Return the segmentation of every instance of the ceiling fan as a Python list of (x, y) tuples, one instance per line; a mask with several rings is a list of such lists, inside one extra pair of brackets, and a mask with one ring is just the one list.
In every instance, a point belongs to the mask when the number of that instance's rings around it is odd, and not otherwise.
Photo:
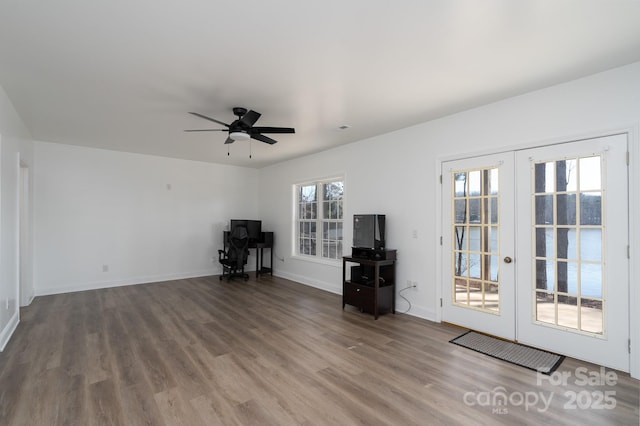
[(240, 107), (234, 107), (233, 112), (238, 118), (230, 124), (225, 123), (216, 119), (194, 112), (189, 112), (189, 114), (217, 123), (226, 127), (223, 129), (197, 129), (185, 130), (185, 132), (222, 131), (228, 131), (228, 136), (224, 144), (230, 144), (236, 141), (245, 141), (251, 138), (263, 142), (274, 145), (277, 141), (269, 137), (264, 135), (264, 133), (271, 133), (280, 134), (295, 133), (295, 128), (275, 127), (255, 127), (253, 126), (261, 116), (260, 113)]

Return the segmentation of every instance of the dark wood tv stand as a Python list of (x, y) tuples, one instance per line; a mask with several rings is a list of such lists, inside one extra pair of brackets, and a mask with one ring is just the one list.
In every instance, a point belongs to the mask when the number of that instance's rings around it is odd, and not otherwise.
[[(364, 257), (360, 252), (358, 257), (348, 256), (343, 256), (343, 308), (348, 304), (359, 308), (361, 312), (372, 313), (377, 321), (380, 313), (389, 311), (395, 314), (395, 274), (396, 250), (384, 250), (383, 256)], [(351, 267), (351, 274), (350, 279), (346, 279), (346, 272), (347, 262), (358, 264)]]

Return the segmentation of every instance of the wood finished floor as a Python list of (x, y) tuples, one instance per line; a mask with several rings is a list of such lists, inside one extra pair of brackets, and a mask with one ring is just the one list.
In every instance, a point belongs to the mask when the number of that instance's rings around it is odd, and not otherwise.
[[(447, 343), (464, 330), (399, 314), (381, 316), (378, 321), (349, 307), (341, 310), (341, 297), (275, 277), (228, 283), (211, 277), (39, 297), (21, 312), (21, 323), (0, 358), (0, 425), (322, 425), (549, 424), (602, 425), (611, 424), (638, 425), (639, 382), (618, 371), (616, 386), (579, 386), (574, 375), (579, 366), (596, 373), (599, 367), (567, 358), (558, 371), (573, 374), (565, 387), (537, 382), (536, 373)], [(566, 409), (570, 392), (583, 393), (581, 403), (601, 392), (614, 391), (615, 409)], [(510, 397), (505, 406), (487, 405), (485, 397), (502, 391)], [(542, 401), (525, 409), (520, 397), (532, 399), (535, 394), (552, 400), (546, 411)]]

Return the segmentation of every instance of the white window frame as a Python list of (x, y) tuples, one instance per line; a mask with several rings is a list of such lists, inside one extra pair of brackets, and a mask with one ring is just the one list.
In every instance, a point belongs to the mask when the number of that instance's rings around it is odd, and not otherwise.
[[(293, 234), (292, 255), (298, 258), (315, 261), (323, 263), (327, 262), (332, 264), (340, 262), (344, 251), (344, 210), (345, 188), (345, 177), (340, 175), (334, 177), (302, 182), (293, 185)], [(315, 253), (306, 253), (301, 250), (301, 244), (300, 225), (303, 221), (315, 225), (315, 242), (311, 250)], [(300, 212), (305, 209), (300, 200), (300, 192), (301, 188), (306, 186), (315, 186), (315, 199), (308, 208), (315, 213), (315, 217), (301, 218)], [(340, 200), (324, 200), (324, 185), (329, 184), (335, 182), (342, 182), (342, 196)], [(341, 231), (337, 231), (338, 239), (324, 240), (323, 225), (333, 223), (338, 224)], [(323, 203), (332, 202), (338, 203), (339, 218), (330, 218), (324, 217), (325, 211)], [(323, 250), (325, 241), (329, 242), (339, 242), (335, 252), (332, 253), (335, 257), (324, 256), (332, 250)]]

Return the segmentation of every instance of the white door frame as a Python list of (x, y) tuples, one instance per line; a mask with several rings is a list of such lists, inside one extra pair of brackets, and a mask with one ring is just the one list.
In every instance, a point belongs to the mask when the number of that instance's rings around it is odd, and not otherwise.
[[(444, 162), (473, 157), (558, 144), (620, 134), (626, 134), (628, 138), (628, 145), (630, 161), (629, 168), (629, 212), (640, 212), (640, 123), (635, 123), (626, 127), (618, 128), (600, 132), (595, 132), (516, 145), (502, 149), (485, 150), (454, 155), (438, 156), (434, 162), (434, 181), (436, 187), (434, 193), (434, 205), (441, 206), (442, 195), (441, 170)], [(640, 219), (637, 214), (629, 214), (630, 250), (629, 290), (630, 346), (631, 351), (629, 371), (632, 378), (640, 379), (640, 311), (630, 308), (633, 306), (640, 306), (640, 262), (634, 262), (635, 254), (640, 248)], [(435, 210), (436, 219), (434, 224), (436, 229), (436, 276), (436, 284), (435, 317), (436, 322), (442, 322), (443, 275), (442, 264), (442, 239), (446, 234), (447, 226), (443, 225), (441, 207)]]

